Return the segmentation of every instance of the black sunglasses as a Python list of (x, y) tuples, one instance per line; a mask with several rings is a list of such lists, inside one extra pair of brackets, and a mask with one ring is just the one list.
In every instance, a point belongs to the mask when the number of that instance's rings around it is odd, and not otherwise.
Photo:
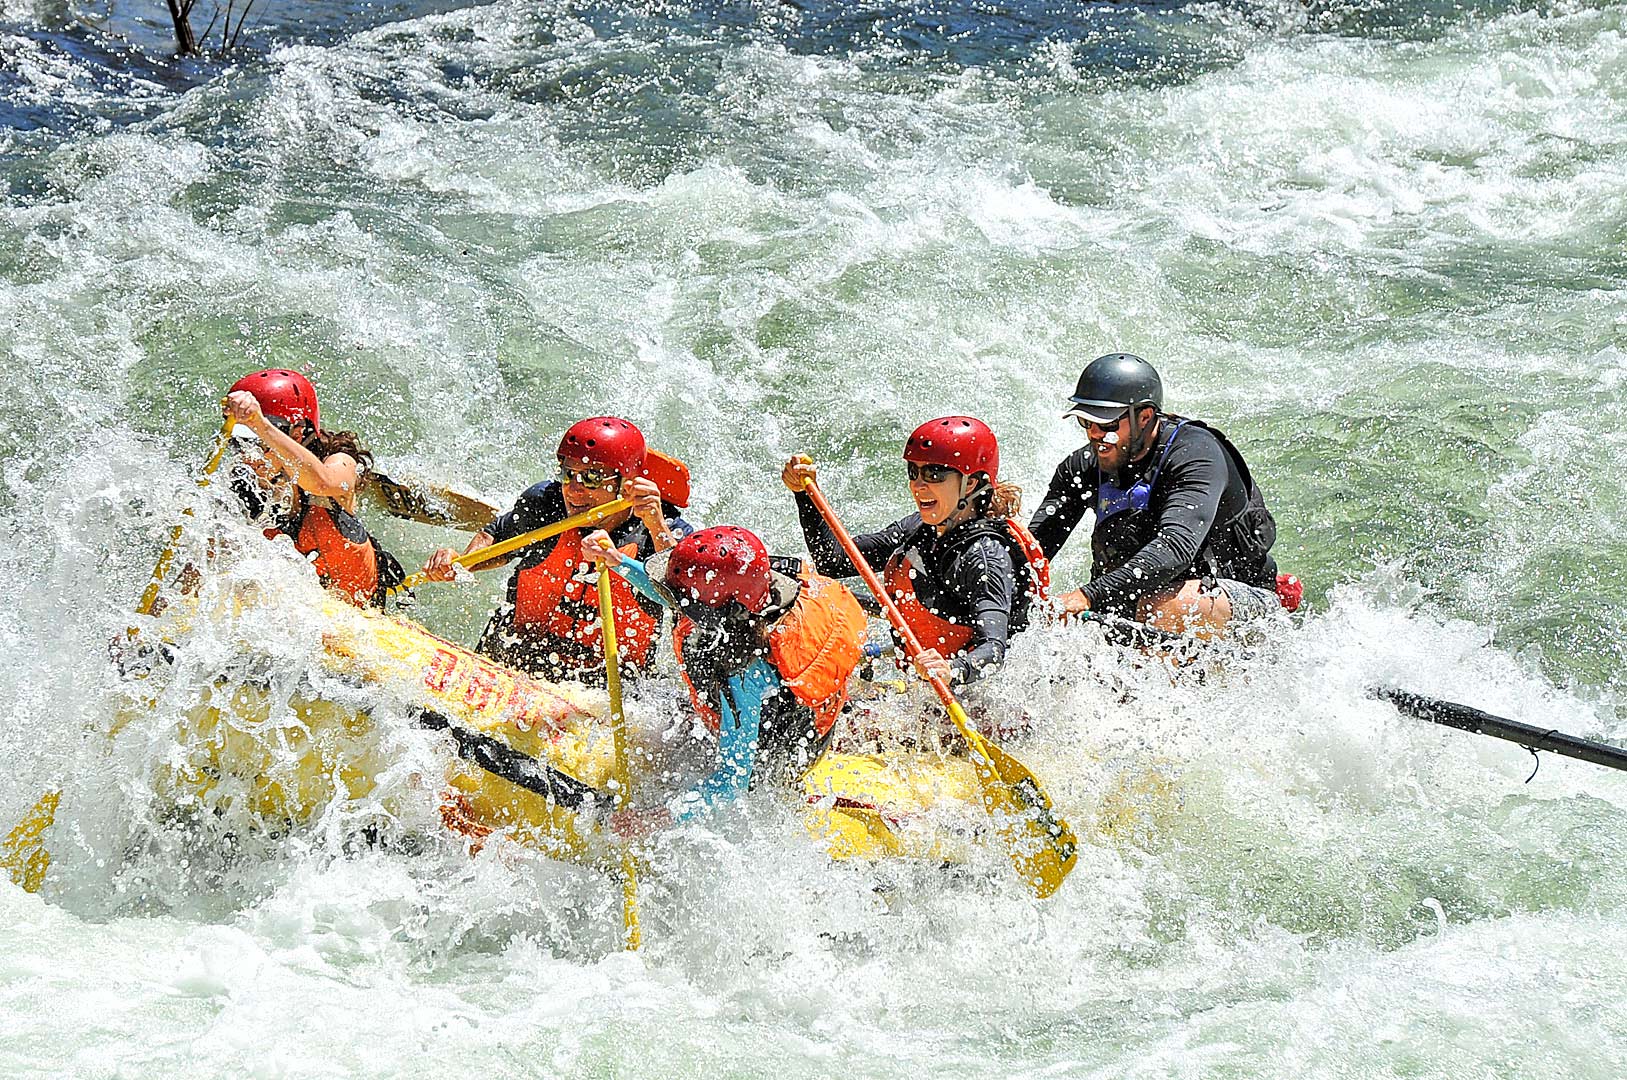
[(561, 463), (558, 474), (561, 484), (576, 484), (583, 487), (611, 490), (617, 486), (621, 478), (617, 472), (608, 469), (596, 468), (577, 470)]
[(918, 464), (914, 462), (907, 462), (907, 471), (909, 480), (913, 482), (919, 480), (929, 484), (935, 484), (940, 483), (952, 476), (959, 475), (957, 471), (947, 466), (939, 464)]
[(1081, 427), (1088, 431), (1094, 428), (1106, 432), (1115, 430), (1129, 416), (1129, 411), (1127, 410), (1108, 421), (1101, 421), (1076, 413), (1074, 417)]

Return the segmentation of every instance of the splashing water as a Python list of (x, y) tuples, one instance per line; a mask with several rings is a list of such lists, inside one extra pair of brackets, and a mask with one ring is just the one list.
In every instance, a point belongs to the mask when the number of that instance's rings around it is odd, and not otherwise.
[[(1627, 1073), (1624, 782), (1598, 770), (1523, 750), (1403, 719), (1362, 691), (1384, 681), (1594, 738), (1627, 739), (1619, 682), (1627, 639), (1627, 507), (1616, 479), (1627, 462), (1627, 43), (1621, 6), (1581, 3), (1160, 4), (1081, 9), (1033, 3), (980, 14), (943, 6), (397, 3), (272, 6), (240, 64), (179, 66), (156, 60), (160, 27), (71, 5), (12, 3), (1, 9), (7, 199), (0, 211), (0, 591), (5, 824), (61, 780), (53, 878), (41, 897), (0, 888), (0, 1073), (10, 1076), (766, 1075), (1616, 1077)], [(581, 414), (626, 414), (694, 470), (697, 521), (749, 524), (786, 554), (802, 548), (780, 463), (804, 451), (852, 525), (881, 525), (907, 508), (899, 444), (922, 418), (970, 411), (988, 420), (1031, 504), (1080, 433), (1059, 415), (1082, 363), (1122, 347), (1158, 363), (1175, 410), (1215, 421), (1246, 451), (1282, 526), (1279, 561), (1308, 581), (1313, 614), (1180, 671), (1109, 645), (1088, 625), (1027, 633), (979, 705), (1030, 727), (1009, 744), (1087, 839), (1072, 877), (1052, 900), (1034, 902), (989, 849), (959, 867), (833, 863), (773, 801), (658, 840), (644, 881), (645, 951), (621, 955), (618, 892), (599, 874), (492, 846), (473, 859), (435, 827), (425, 789), (442, 753), (387, 697), (369, 701), (319, 670), (307, 570), (190, 488), (227, 384), (254, 366), (313, 371), (333, 424), (361, 432), (382, 463), (508, 499), (549, 470), (557, 433)], [(376, 788), (280, 833), (246, 810), (185, 816), (160, 797), (181, 717), (224, 674), (224, 693), (264, 685), (265, 724), (292, 726), (304, 690), (375, 710), (363, 746), (387, 764)], [(198, 630), (141, 711), (106, 656), (181, 506), (198, 508), (182, 554), (202, 564), (209, 532), (234, 539), (245, 560), (210, 588), (258, 579), (286, 601)], [(438, 634), (471, 641), (503, 585), (500, 574), (423, 590), (419, 616)], [(1154, 771), (1177, 792), (1172, 809), (1103, 841), (1123, 780)], [(700, 759), (666, 687), (644, 705), (644, 741)], [(415, 563), (447, 534), (372, 518), (385, 544)], [(1085, 573), (1079, 540), (1056, 567), (1064, 584)]]

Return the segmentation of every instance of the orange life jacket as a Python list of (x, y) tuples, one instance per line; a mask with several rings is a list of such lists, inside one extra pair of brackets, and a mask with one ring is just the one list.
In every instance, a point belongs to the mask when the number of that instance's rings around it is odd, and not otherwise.
[[(580, 544), (582, 532), (573, 529), (559, 535), (546, 559), (516, 574), (513, 620), (515, 631), (529, 638), (572, 642), (570, 650), (561, 650), (561, 657), (587, 656), (597, 660), (582, 666), (601, 667), (604, 659), (596, 580), (582, 581), (575, 576), (581, 568)], [(661, 624), (659, 610), (653, 614), (645, 607), (633, 587), (617, 573), (610, 576), (612, 604), (619, 650), (624, 661), (646, 671), (652, 663)], [(637, 544), (620, 546), (622, 553), (638, 558)]]
[[(812, 710), (816, 735), (823, 736), (830, 731), (848, 698), (850, 678), (862, 659), (868, 619), (853, 594), (839, 582), (804, 570), (798, 595), (791, 609), (779, 618), (769, 631), (769, 658), (784, 685), (798, 702)], [(715, 734), (721, 719), (690, 681), (683, 659), (683, 645), (694, 626), (688, 618), (680, 619), (674, 634), (674, 646), (683, 679), (698, 713)]]
[[(368, 606), (378, 590), (379, 577), (377, 553), (365, 528), (356, 516), (306, 496), (304, 509), (297, 523), (297, 531), (293, 537), (296, 550), (309, 558), (323, 586), (336, 590), (346, 600), (360, 607)], [(265, 530), (268, 538), (278, 535), (283, 531), (274, 528)], [(339, 514), (343, 523), (334, 517)]]
[[(884, 587), (899, 609), (905, 621), (925, 649), (934, 649), (947, 658), (964, 650), (971, 640), (973, 631), (971, 626), (941, 617), (921, 603), (916, 593), (911, 572), (905, 562), (904, 551), (900, 550), (889, 559), (884, 571)], [(1039, 543), (1022, 523), (1012, 517), (1003, 520), (1007, 531), (1024, 557), (1031, 595), (1037, 598), (1045, 596), (1050, 584), (1050, 566)]]

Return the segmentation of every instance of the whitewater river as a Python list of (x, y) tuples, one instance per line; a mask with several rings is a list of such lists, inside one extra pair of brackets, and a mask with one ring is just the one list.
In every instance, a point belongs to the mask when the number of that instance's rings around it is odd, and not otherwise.
[[(269, 1), (233, 63), (170, 64), (158, 5), (125, 0), (3, 0), (0, 25), (0, 832), (60, 780), (52, 876), (37, 897), (0, 883), (0, 1075), (8, 1077), (1043, 1077), (1620, 1078), (1627, 1069), (1627, 779), (1591, 766), (1526, 752), (1402, 717), (1362, 692), (1384, 681), (1594, 738), (1627, 740), (1627, 9), (1618, 3), (1403, 0), (1163, 4), (640, 4)], [(174, 700), (106, 739), (123, 697), (107, 657), (217, 428), (220, 391), (248, 369), (285, 364), (314, 374), (328, 425), (359, 429), (385, 466), (508, 498), (548, 472), (560, 428), (582, 414), (621, 413), (695, 471), (695, 520), (750, 524), (788, 554), (802, 545), (778, 466), (793, 451), (824, 461), (828, 494), (855, 524), (893, 521), (907, 504), (899, 444), (923, 418), (970, 411), (1000, 433), (1006, 472), (1036, 496), (1079, 435), (1058, 414), (1083, 362), (1121, 348), (1159, 364), (1174, 408), (1221, 425), (1247, 453), (1281, 524), (1279, 561), (1307, 579), (1311, 613), (1199, 677), (1133, 661), (1079, 626), (1027, 634), (988, 696), (1034, 721), (1009, 748), (1039, 774), (1087, 842), (1060, 894), (1033, 901), (994, 851), (961, 868), (837, 865), (777, 806), (667, 838), (650, 854), (642, 953), (617, 952), (618, 895), (599, 875), (490, 851), (473, 860), (420, 819), (383, 847), (357, 840), (374, 807), (338, 806), (287, 838), (191, 826), (163, 809), (153, 781), (173, 752)], [(1093, 830), (1111, 777), (1151, 769), (1171, 780), (1177, 806), (1109, 841)], [(502, 584), (425, 588), (419, 616), (439, 633), (471, 641)], [(242, 635), (201, 633), (178, 677), (198, 692), (244, 653)], [(403, 726), (388, 736), (397, 795), (437, 768), (435, 739)], [(280, 673), (313, 665), (310, 633), (268, 617), (254, 637)], [(452, 534), (373, 516), (382, 539), (413, 563)], [(297, 593), (303, 569), (268, 554), (254, 572)], [(1064, 582), (1085, 572), (1079, 540), (1058, 567)]]

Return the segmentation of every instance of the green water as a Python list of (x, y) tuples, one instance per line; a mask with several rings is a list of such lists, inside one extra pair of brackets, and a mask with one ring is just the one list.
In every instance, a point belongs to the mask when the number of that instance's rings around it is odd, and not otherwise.
[[(53, 776), (67, 779), (54, 877), (40, 899), (0, 889), (0, 1074), (20, 1076), (565, 1076), (1616, 1077), (1627, 1071), (1622, 784), (1604, 771), (1526, 753), (1400, 718), (1360, 692), (1385, 680), (1579, 734), (1621, 739), (1627, 572), (1627, 43), (1619, 4), (1005, 8), (523, 5), (270, 8), (255, 47), (233, 67), (167, 65), (159, 25), (125, 12), (100, 36), (55, 3), (5, 7), (0, 258), (0, 593), (11, 616), (0, 629), (0, 809), (13, 821)], [(377, 807), (337, 807), (321, 828), (225, 856), (218, 832), (168, 832), (148, 787), (170, 750), (176, 697), (108, 746), (78, 733), (108, 725), (122, 692), (105, 659), (218, 424), (218, 394), (243, 371), (282, 364), (313, 374), (329, 424), (360, 430), (387, 472), (414, 472), (506, 500), (549, 471), (559, 431), (583, 414), (625, 414), (694, 470), (696, 521), (746, 523), (787, 553), (801, 540), (778, 470), (791, 452), (815, 455), (832, 498), (856, 525), (903, 515), (902, 436), (927, 417), (971, 411), (999, 432), (1005, 470), (1035, 499), (1078, 435), (1058, 414), (1082, 363), (1121, 348), (1159, 364), (1174, 408), (1222, 426), (1246, 452), (1280, 522), (1279, 561), (1306, 580), (1313, 614), (1202, 682), (1133, 663), (1079, 627), (1028, 634), (988, 696), (1038, 718), (1018, 751), (1076, 823), (1091, 821), (1112, 767), (1170, 769), (1181, 810), (1134, 843), (1090, 842), (1062, 894), (1036, 905), (986, 852), (966, 872), (834, 866), (779, 809), (670, 838), (652, 855), (644, 954), (615, 953), (616, 897), (596, 875), (542, 863), (355, 850), (343, 826)], [(498, 576), (423, 591), (419, 616), (438, 633), (471, 641), (503, 587)], [(317, 648), (293, 625), (265, 623), (260, 644), (295, 678)], [(377, 518), (378, 534), (410, 564), (457, 535)], [(199, 642), (178, 685), (202, 686), (244, 649), (227, 635)], [(437, 768), (432, 742), (393, 735), (406, 774)], [(260, 571), (295, 590), (298, 568), (268, 556)], [(1086, 570), (1077, 544), (1057, 567), (1064, 583)]]

